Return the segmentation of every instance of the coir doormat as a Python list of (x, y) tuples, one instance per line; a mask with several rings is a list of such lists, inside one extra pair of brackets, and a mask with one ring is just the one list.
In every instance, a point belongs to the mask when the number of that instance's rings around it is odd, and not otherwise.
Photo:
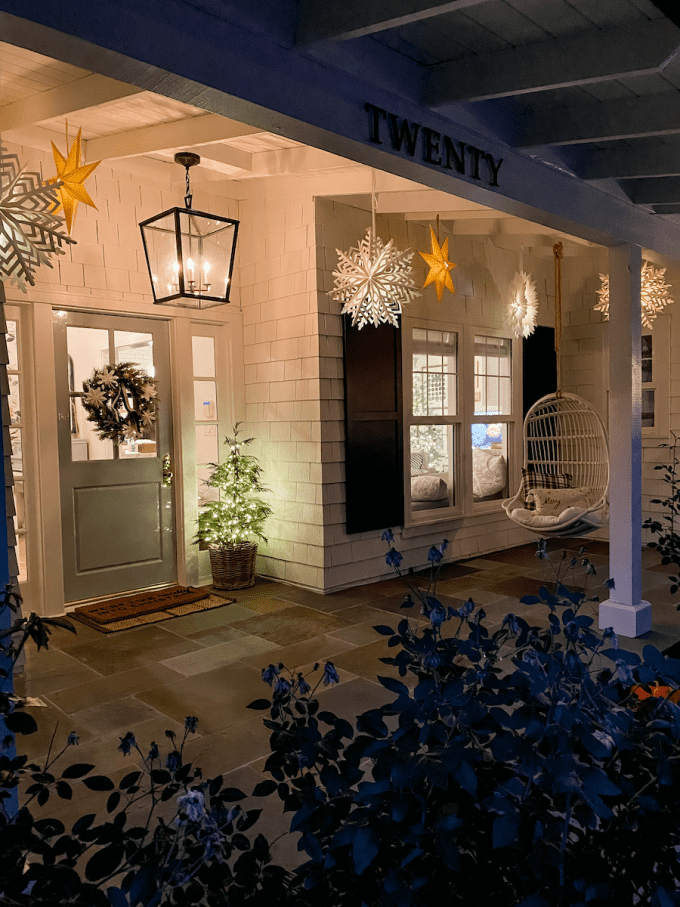
[(235, 599), (222, 597), (194, 587), (175, 586), (119, 597), (76, 608), (67, 615), (104, 633), (110, 633), (140, 625), (158, 622), (177, 616), (209, 610), (233, 603)]

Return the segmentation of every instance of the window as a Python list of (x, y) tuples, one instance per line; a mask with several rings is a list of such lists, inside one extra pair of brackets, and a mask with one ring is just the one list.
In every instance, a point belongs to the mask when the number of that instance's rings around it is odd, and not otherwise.
[(668, 436), (669, 408), (668, 384), (669, 380), (669, 348), (670, 326), (667, 322), (667, 317), (660, 316), (654, 321), (654, 332), (644, 329), (641, 338), (641, 427), (643, 437), (664, 438)]
[(508, 497), (508, 473), (510, 428), (509, 421), (513, 416), (512, 357), (512, 341), (508, 338), (480, 335), (474, 335), (474, 413), (471, 426), (472, 450), (472, 489), (474, 502), (498, 500)]
[(195, 416), (197, 476), (198, 482), (197, 494), (199, 506), (210, 500), (219, 500), (218, 490), (205, 485), (205, 481), (212, 472), (210, 465), (219, 462), (219, 451), (216, 368), (215, 341), (214, 337), (194, 335), (192, 339), (194, 387), (194, 404)]
[(461, 327), (406, 322), (403, 333), (404, 355), (406, 463), (410, 465), (407, 493), (410, 501), (406, 522), (425, 522), (451, 515), (495, 508), (498, 502), (509, 495), (509, 474), (510, 454), (520, 413), (518, 392), (513, 383), (515, 371), (513, 360), (516, 351), (512, 340), (491, 331), (480, 333)]
[(455, 507), (457, 494), (456, 485), (456, 451), (461, 423), (458, 414), (458, 332), (413, 327), (411, 333), (410, 376), (411, 380), (410, 411), (407, 416), (411, 470), (411, 511), (415, 514)]

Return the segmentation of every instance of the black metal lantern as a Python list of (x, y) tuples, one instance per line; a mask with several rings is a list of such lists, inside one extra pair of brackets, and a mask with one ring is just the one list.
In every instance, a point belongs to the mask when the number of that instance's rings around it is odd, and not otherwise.
[(185, 208), (174, 207), (139, 224), (149, 271), (155, 304), (204, 309), (228, 303), (234, 262), (239, 221), (221, 216), (193, 210), (189, 179), (189, 168), (200, 163), (200, 156), (190, 152), (178, 152), (174, 160), (186, 168), (186, 185)]

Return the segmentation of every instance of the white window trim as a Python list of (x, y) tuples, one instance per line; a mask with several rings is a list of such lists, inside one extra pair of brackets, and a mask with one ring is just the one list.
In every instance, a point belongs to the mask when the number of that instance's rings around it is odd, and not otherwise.
[[(489, 417), (475, 414), (474, 409), (474, 340), (475, 336), (489, 336), (511, 340), (511, 380), (512, 394), (511, 415), (500, 416), (496, 421), (508, 426), (508, 444), (507, 481), (509, 497), (513, 495), (517, 486), (521, 456), (523, 420), (522, 409), (522, 344), (520, 339), (515, 338), (510, 330), (504, 330), (483, 325), (469, 325), (467, 329), (466, 345), (472, 361), (470, 375), (470, 380), (462, 382), (466, 391), (465, 395), (466, 425), (489, 423)], [(463, 446), (464, 458), (464, 476), (470, 480), (465, 482), (466, 494), (465, 509), (467, 513), (484, 514), (501, 511), (501, 500), (474, 502), (472, 490), (472, 453), (471, 434), (469, 434)]]
[[(415, 526), (447, 521), (462, 516), (464, 511), (461, 505), (462, 472), (461, 459), (456, 453), (462, 442), (463, 424), (462, 408), (461, 375), (465, 368), (464, 335), (464, 327), (456, 323), (420, 317), (402, 320), (402, 364), (404, 427), (404, 497), (405, 511), (404, 526)], [(457, 335), (456, 372), (457, 414), (453, 416), (419, 417), (412, 417), (413, 395), (412, 362), (413, 349), (412, 342), (412, 332), (414, 328), (453, 333)], [(412, 511), (411, 503), (410, 429), (412, 425), (426, 425), (432, 423), (435, 418), (437, 424), (452, 425), (454, 435), (453, 448), (454, 452), (453, 477), (456, 505), (444, 508), (435, 508), (430, 511)]]
[[(498, 419), (508, 426), (508, 489), (511, 496), (517, 484), (521, 460), (522, 436), (522, 343), (509, 331), (481, 323), (463, 324), (440, 317), (411, 317), (404, 315), (402, 322), (402, 370), (404, 413), (404, 496), (405, 508), (404, 529), (411, 530), (501, 511), (501, 499), (474, 503), (472, 491), (472, 452), (470, 426), (489, 419), (474, 413), (474, 336), (481, 335), (509, 339), (512, 343), (512, 414)], [(414, 328), (454, 332), (458, 335), (457, 352), (457, 415), (437, 417), (437, 424), (454, 424), (454, 476), (456, 504), (452, 507), (412, 512), (411, 505), (410, 429), (412, 425), (430, 423), (430, 418), (412, 416), (412, 332)]]

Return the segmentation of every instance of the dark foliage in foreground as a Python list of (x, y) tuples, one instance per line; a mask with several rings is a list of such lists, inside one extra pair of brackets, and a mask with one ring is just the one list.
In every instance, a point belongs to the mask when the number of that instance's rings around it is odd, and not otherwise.
[[(493, 903), (501, 907), (579, 907), (592, 904), (680, 905), (676, 885), (680, 839), (680, 708), (667, 698), (651, 697), (640, 707), (633, 686), (679, 688), (680, 663), (647, 646), (643, 659), (619, 649), (612, 631), (598, 632), (586, 611), (595, 598), (564, 586), (567, 571), (595, 574), (583, 551), (574, 559), (558, 555), (553, 580), (523, 602), (537, 606), (537, 628), (512, 613), (490, 631), (483, 612), (470, 601), (457, 608), (445, 607), (436, 595), (436, 575), (447, 543), (430, 549), (431, 579), (429, 588), (412, 587), (397, 627), (376, 627), (395, 651), (380, 682), (393, 701), (359, 715), (355, 727), (322, 706), (318, 688), (339, 682), (333, 663), (306, 677), (272, 664), (262, 672), (273, 693), (250, 706), (268, 712), (271, 747), (265, 778), (252, 793), (256, 798), (279, 794), (307, 859), (293, 874), (272, 864), (270, 843), (256, 830), (260, 809), (241, 809), (245, 792), (224, 786), (221, 777), (207, 781), (183, 759), (183, 743), (196, 728), (196, 718), (187, 718), (184, 740), (168, 737), (170, 752), (162, 757), (155, 743), (145, 754), (131, 735), (121, 738), (121, 749), (134, 755), (140, 765), (117, 785), (88, 765), (72, 765), (57, 775), (52, 757), (43, 767), (2, 756), (4, 788), (28, 776), (27, 803), (14, 818), (0, 817), (0, 894), (8, 904), (138, 905), (195, 904), (235, 907), (381, 907), (406, 907), (443, 902), (447, 904)], [(52, 792), (70, 799), (82, 786), (108, 795), (106, 822), (86, 814), (68, 830), (56, 820), (32, 817), (33, 801), (43, 806)], [(15, 732), (31, 731), (19, 702), (5, 696), (5, 718)], [(33, 615), (18, 631), (24, 636), (49, 631)], [(388, 562), (400, 573), (401, 557), (387, 532)], [(537, 554), (551, 566), (542, 542)]]

